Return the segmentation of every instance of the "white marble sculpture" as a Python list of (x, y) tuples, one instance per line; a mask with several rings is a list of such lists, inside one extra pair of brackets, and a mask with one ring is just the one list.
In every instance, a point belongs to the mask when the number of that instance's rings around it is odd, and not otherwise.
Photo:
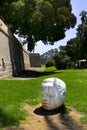
[(66, 85), (61, 79), (55, 78), (48, 78), (44, 80), (43, 80), (41, 88), (42, 96), (42, 105), (44, 109), (50, 110), (55, 109), (61, 106), (64, 102), (64, 100), (66, 96)]

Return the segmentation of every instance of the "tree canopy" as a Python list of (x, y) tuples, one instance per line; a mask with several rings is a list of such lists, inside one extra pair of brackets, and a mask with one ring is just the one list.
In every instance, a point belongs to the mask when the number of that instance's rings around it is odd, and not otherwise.
[[(40, 40), (42, 40), (44, 44), (54, 44), (54, 42), (64, 38), (65, 36), (65, 31), (71, 28), (73, 28), (76, 23), (76, 18), (72, 12), (72, 7), (70, 1), (71, 0), (0, 0), (0, 16), (2, 16), (8, 24), (10, 27), (12, 32), (14, 33), (18, 33), (20, 36), (25, 37), (26, 37), (26, 41), (30, 44), (31, 41), (32, 46), (31, 44), (27, 47), (33, 46), (31, 50), (34, 48), (36, 42)], [(34, 42), (34, 47), (33, 45)]]
[(65, 49), (64, 51), (63, 47), (59, 52), (60, 53), (56, 53), (55, 57), (54, 55), (55, 65), (58, 70), (59, 69), (67, 69), (70, 61), (70, 58), (67, 54)]
[(76, 37), (71, 39), (68, 41), (67, 42), (66, 46), (61, 46), (60, 51), (61, 49), (65, 51), (66, 51), (67, 55), (70, 57), (70, 61), (75, 65), (79, 60), (85, 59), (87, 62), (87, 12), (86, 11), (82, 11), (80, 14), (81, 20), (81, 24), (78, 25), (77, 30), (77, 36)]

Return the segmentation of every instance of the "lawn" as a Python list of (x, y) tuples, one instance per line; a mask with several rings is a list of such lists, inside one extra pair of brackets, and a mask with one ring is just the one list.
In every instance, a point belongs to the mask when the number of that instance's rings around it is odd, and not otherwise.
[(26, 117), (27, 113), (22, 109), (24, 104), (29, 103), (27, 104), (33, 105), (37, 104), (41, 102), (41, 84), (43, 80), (44, 79), (50, 77), (56, 77), (61, 79), (66, 83), (67, 87), (67, 95), (64, 103), (67, 108), (67, 106), (71, 106), (74, 108), (78, 111), (85, 115), (85, 117), (81, 119), (82, 122), (87, 124), (87, 69), (79, 70), (81, 69), (63, 70), (57, 70), (53, 67), (48, 68), (42, 72), (38, 72), (32, 71), (29, 73), (27, 73), (31, 75), (29, 76), (33, 76), (37, 77), (35, 79), (27, 80), (0, 80), (0, 127), (3, 127), (11, 125), (16, 125), (20, 123), (20, 120), (24, 119)]

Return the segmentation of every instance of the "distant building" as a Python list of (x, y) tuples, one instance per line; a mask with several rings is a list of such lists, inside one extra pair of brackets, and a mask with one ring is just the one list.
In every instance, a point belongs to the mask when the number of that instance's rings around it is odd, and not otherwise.
[(78, 63), (79, 68), (86, 68), (87, 67), (87, 63), (86, 59), (81, 59), (83, 60), (79, 60)]
[(40, 56), (39, 54), (35, 54), (33, 53), (29, 54), (29, 52), (24, 49), (17, 39), (13, 36), (8, 27), (2, 20), (1, 18), (0, 20), (0, 78), (6, 77), (13, 76), (17, 75), (23, 71), (31, 69), (29, 68), (32, 67), (40, 67)]
[(86, 59), (81, 59), (80, 61), (79, 59), (75, 65), (76, 68), (87, 68), (87, 63)]

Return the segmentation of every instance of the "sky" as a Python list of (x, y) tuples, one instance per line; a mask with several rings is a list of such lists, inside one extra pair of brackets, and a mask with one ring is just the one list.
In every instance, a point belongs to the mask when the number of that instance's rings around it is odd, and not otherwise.
[(33, 52), (43, 54), (44, 53), (51, 49), (57, 48), (58, 50), (58, 47), (62, 45), (66, 45), (67, 41), (70, 40), (70, 39), (75, 37), (76, 35), (76, 29), (81, 22), (80, 17), (81, 16), (79, 16), (82, 10), (87, 11), (87, 0), (71, 0), (72, 10), (72, 11), (77, 18), (77, 23), (74, 28), (75, 29), (71, 29), (65, 32), (67, 33), (65, 33), (66, 37), (64, 39), (57, 42), (56, 41), (54, 45), (45, 45), (40, 41), (36, 43), (35, 51)]

